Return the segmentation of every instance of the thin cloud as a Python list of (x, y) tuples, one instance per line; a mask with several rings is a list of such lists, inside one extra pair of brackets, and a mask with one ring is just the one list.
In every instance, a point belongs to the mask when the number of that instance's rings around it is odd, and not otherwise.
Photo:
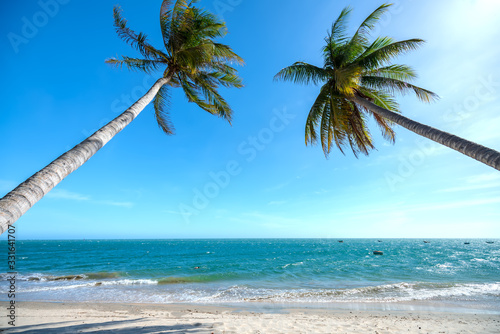
[(485, 189), (498, 188), (500, 191), (500, 175), (496, 173), (488, 173), (482, 174), (477, 175), (464, 179), (463, 185), (455, 187), (443, 189), (437, 192), (458, 192), (472, 190)]
[(392, 206), (397, 207), (397, 210), (390, 211), (384, 206), (373, 208), (355, 210), (355, 209), (339, 213), (338, 216), (342, 217), (342, 216), (351, 218), (366, 219), (372, 219), (375, 217), (385, 217), (389, 214), (393, 215), (397, 213), (404, 214), (413, 213), (418, 212), (416, 213), (431, 211), (462, 208), (488, 205), (500, 203), (500, 197), (493, 198), (483, 198), (444, 202), (433, 204), (425, 203), (421, 203), (406, 205), (402, 203), (398, 204), (396, 203)]
[(265, 191), (274, 191), (279, 190), (287, 186), (291, 183), (291, 181), (287, 181), (289, 182), (285, 182), (271, 187), (265, 189)]
[(107, 201), (96, 201), (93, 203), (99, 204), (113, 206), (130, 208), (130, 207), (134, 206), (134, 203), (130, 202), (125, 202)]
[(46, 197), (49, 198), (61, 200), (67, 200), (81, 202), (85, 201), (94, 204), (111, 206), (124, 207), (129, 208), (135, 205), (131, 202), (125, 202), (106, 200), (93, 200), (90, 196), (74, 192), (69, 191), (64, 189), (55, 189), (47, 193)]
[(47, 193), (46, 197), (50, 198), (59, 199), (71, 200), (78, 201), (89, 201), (91, 198), (88, 196), (81, 194), (73, 192), (68, 191), (64, 189), (55, 189)]
[(500, 174), (496, 173), (489, 173), (485, 174), (482, 174), (470, 177), (469, 179), (468, 177), (468, 183), (474, 183), (489, 182), (499, 180), (500, 182)]
[(254, 211), (255, 212), (251, 212), (243, 213), (242, 215), (249, 218), (254, 221), (257, 220), (261, 222), (260, 225), (264, 226), (266, 224), (272, 224), (276, 226), (278, 225), (289, 226), (290, 224), (294, 224), (300, 221), (298, 219), (290, 218), (279, 215), (263, 213), (262, 212)]

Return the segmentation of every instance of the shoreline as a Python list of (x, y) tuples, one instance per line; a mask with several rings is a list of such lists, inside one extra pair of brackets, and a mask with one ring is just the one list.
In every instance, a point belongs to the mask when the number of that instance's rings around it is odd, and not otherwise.
[[(500, 314), (469, 313), (437, 311), (367, 310), (358, 310), (302, 307), (252, 308), (229, 306), (220, 306), (196, 304), (141, 304), (54, 302), (16, 302), (16, 327), (9, 326), (4, 313), (0, 328), (7, 329), (7, 333), (71, 333), (95, 331), (115, 331), (119, 333), (149, 333), (153, 332), (172, 333), (330, 333), (431, 333), (500, 333)], [(0, 308), (6, 310), (8, 302), (0, 302)]]

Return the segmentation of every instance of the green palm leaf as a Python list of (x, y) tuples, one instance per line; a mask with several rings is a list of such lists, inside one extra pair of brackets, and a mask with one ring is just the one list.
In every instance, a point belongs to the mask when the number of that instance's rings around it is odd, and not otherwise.
[(346, 46), (346, 49), (343, 53), (345, 56), (343, 60), (350, 62), (358, 56), (365, 50), (368, 45), (369, 32), (374, 28), (376, 23), (380, 18), (387, 10), (391, 6), (387, 4), (384, 4), (379, 7), (367, 17), (359, 27), (354, 35)]
[(168, 87), (169, 86), (165, 85), (160, 88), (153, 101), (153, 104), (155, 113), (155, 117), (159, 127), (160, 127), (165, 134), (170, 135), (174, 135), (174, 127), (170, 119), (168, 111), (169, 105), (169, 100)]
[(165, 58), (166, 55), (162, 52), (156, 49), (147, 42), (147, 36), (142, 33), (137, 34), (131, 29), (127, 27), (127, 21), (121, 17), (121, 9), (118, 7), (114, 7), (114, 23), (118, 36), (127, 43), (138, 50), (146, 59), (158, 59)]
[[(162, 3), (160, 10), (160, 25), (163, 41), (164, 44), (167, 45), (169, 41), (170, 37), (171, 21), (172, 12), (170, 9), (172, 2), (172, 0), (163, 0)], [(168, 53), (168, 48), (167, 51)]]
[(305, 138), (306, 146), (308, 143), (313, 144), (317, 144), (317, 134), (315, 128), (318, 126), (325, 109), (326, 104), (329, 103), (330, 98), (329, 93), (330, 90), (328, 85), (324, 85), (321, 90), (312, 107), (310, 111), (306, 121)]
[(311, 83), (316, 84), (323, 82), (329, 78), (329, 74), (322, 68), (317, 67), (303, 62), (297, 62), (292, 65), (282, 69), (275, 75), (274, 80), (285, 80), (292, 81), (296, 83), (307, 84)]
[(409, 92), (413, 92), (421, 101), (426, 102), (430, 102), (437, 99), (437, 95), (430, 91), (411, 84), (407, 82), (400, 80), (390, 78), (375, 76), (362, 76), (362, 85), (375, 89), (387, 91), (393, 94), (397, 92), (404, 94)]
[(368, 39), (370, 31), (375, 28), (375, 25), (383, 14), (386, 12), (391, 5), (389, 4), (384, 4), (380, 6), (365, 19), (359, 27), (356, 32), (353, 36), (350, 43), (353, 44), (359, 44), (365, 47), (368, 43)]
[(162, 63), (155, 60), (145, 59), (140, 59), (123, 56), (121, 57), (124, 59), (120, 60), (115, 58), (110, 58), (105, 61), (107, 63), (115, 66), (121, 68), (125, 65), (129, 70), (135, 71), (139, 71), (144, 72), (148, 74), (151, 74), (158, 70), (162, 67)]
[(405, 81), (406, 80), (412, 80), (416, 78), (416, 74), (412, 68), (406, 65), (390, 65), (388, 66), (374, 69), (363, 72), (363, 76), (376, 76), (388, 78)]
[[(378, 48), (366, 51), (355, 61), (359, 66), (369, 69), (379, 67), (389, 62), (394, 58), (403, 54), (409, 51), (418, 49), (419, 46), (425, 42), (420, 39), (409, 39), (411, 40), (400, 41), (391, 43)], [(386, 42), (387, 40), (383, 41)]]

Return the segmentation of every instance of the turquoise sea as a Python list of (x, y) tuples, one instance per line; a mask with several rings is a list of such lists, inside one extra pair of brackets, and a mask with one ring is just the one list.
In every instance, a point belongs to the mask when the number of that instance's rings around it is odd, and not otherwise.
[[(309, 307), (379, 309), (457, 309), (469, 312), (485, 312), (500, 313), (500, 240), (468, 240), (432, 239), (427, 243), (420, 239), (345, 239), (341, 242), (329, 239), (223, 239), (219, 240), (84, 240), (16, 241), (16, 301), (66, 301), (152, 303), (194, 303), (267, 307)], [(0, 262), (0, 282), (1, 300), (7, 300), (8, 280), (7, 260)], [(0, 247), (7, 251), (7, 241), (1, 241)], [(374, 250), (383, 251), (384, 255), (373, 255)]]

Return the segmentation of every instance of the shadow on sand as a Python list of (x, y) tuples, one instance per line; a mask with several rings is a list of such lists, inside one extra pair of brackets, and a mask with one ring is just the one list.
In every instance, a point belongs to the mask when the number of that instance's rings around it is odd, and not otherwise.
[(168, 326), (148, 325), (148, 322), (142, 322), (146, 319), (132, 319), (130, 320), (122, 320), (88, 324), (78, 324), (63, 322), (35, 325), (17, 326), (4, 331), (0, 330), (1, 333), (49, 334), (48, 333), (58, 334), (95, 333), (135, 334), (158, 333), (167, 333), (171, 334), (192, 333), (202, 334), (209, 333), (214, 333), (213, 324), (204, 324), (200, 323), (171, 325)]

